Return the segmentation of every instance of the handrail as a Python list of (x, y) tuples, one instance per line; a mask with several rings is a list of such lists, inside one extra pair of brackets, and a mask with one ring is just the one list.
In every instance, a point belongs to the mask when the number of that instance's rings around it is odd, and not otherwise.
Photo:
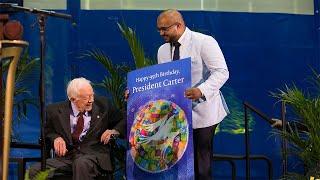
[(267, 121), (267, 122), (271, 124), (275, 123), (275, 121), (264, 113), (259, 110), (249, 103), (247, 102), (245, 102), (243, 103), (245, 107), (249, 108), (249, 109), (257, 114), (262, 118)]
[[(282, 138), (282, 146), (281, 146), (283, 154), (282, 157), (283, 158), (282, 163), (282, 172), (284, 176), (287, 175), (288, 171), (288, 166), (287, 168), (288, 160), (287, 153), (288, 155), (287, 149), (288, 143), (286, 139), (284, 138)], [(257, 109), (247, 102), (244, 102), (244, 105), (248, 108), (250, 109), (257, 114), (266, 121), (271, 124), (275, 123), (275, 121), (271, 118), (266, 115), (259, 110)], [(281, 120), (283, 125), (281, 129), (278, 129), (285, 133), (287, 131), (286, 128), (287, 127), (286, 124), (287, 124), (285, 116), (286, 116), (286, 107), (285, 102), (282, 102), (281, 107)]]
[[(244, 107), (244, 111), (245, 129), (245, 147), (246, 171), (246, 179), (249, 180), (250, 178), (250, 153), (249, 136), (249, 126), (248, 113), (248, 109), (260, 116), (260, 117), (268, 122), (268, 123), (273, 124), (275, 121), (259, 110), (252, 105), (247, 102), (243, 102)], [(271, 171), (271, 175), (272, 173), (272, 164), (268, 162), (269, 172)]]

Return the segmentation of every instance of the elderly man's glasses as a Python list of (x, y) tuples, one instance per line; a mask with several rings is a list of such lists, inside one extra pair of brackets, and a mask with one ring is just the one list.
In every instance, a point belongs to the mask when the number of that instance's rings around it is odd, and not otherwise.
[(88, 100), (92, 101), (94, 98), (94, 94), (86, 96), (79, 96), (78, 99), (85, 101), (90, 101)]
[(158, 28), (158, 32), (162, 32), (161, 31), (165, 32), (169, 31), (170, 28), (178, 24), (175, 23), (169, 26), (164, 27), (160, 27)]

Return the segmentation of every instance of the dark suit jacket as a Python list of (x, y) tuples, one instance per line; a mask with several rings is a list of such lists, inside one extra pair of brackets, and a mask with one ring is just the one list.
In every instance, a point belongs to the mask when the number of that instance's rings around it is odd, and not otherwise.
[[(123, 117), (123, 114), (118, 111), (108, 102), (106, 98), (100, 97), (95, 96), (95, 100), (93, 104), (92, 112), (91, 117), (90, 127), (87, 133), (80, 144), (79, 149), (81, 153), (89, 154), (97, 156), (97, 162), (102, 169), (112, 171), (112, 166), (110, 156), (110, 147), (102, 144), (100, 140), (102, 133), (107, 129), (114, 129), (118, 131), (123, 136), (125, 136), (125, 121)], [(71, 156), (72, 148), (72, 140), (70, 122), (70, 114), (72, 111), (70, 101), (65, 101), (52, 104), (47, 106), (46, 113), (45, 135), (47, 139), (49, 139), (51, 143), (58, 137), (62, 137), (65, 141), (67, 146), (68, 152), (65, 157)]]

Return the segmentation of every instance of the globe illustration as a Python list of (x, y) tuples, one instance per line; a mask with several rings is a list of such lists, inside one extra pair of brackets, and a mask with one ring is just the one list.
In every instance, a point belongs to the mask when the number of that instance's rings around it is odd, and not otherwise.
[(186, 149), (188, 142), (188, 124), (185, 112), (176, 104), (167, 100), (159, 99), (161, 100), (151, 101), (140, 107), (134, 117), (134, 121), (130, 131), (129, 139), (130, 147), (130, 153), (136, 165), (143, 170), (152, 173), (158, 173), (169, 169), (175, 165), (182, 157)]

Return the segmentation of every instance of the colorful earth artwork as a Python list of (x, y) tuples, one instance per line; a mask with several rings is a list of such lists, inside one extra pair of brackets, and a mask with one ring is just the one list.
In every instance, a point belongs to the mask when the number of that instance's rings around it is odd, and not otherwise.
[(151, 101), (140, 107), (134, 117), (135, 118), (129, 135), (130, 151), (132, 157), (136, 165), (143, 170), (152, 173), (158, 173), (169, 169), (175, 165), (182, 157), (186, 149), (188, 142), (189, 131), (188, 130), (188, 124), (185, 112), (176, 104), (167, 100), (159, 99), (161, 100)]

